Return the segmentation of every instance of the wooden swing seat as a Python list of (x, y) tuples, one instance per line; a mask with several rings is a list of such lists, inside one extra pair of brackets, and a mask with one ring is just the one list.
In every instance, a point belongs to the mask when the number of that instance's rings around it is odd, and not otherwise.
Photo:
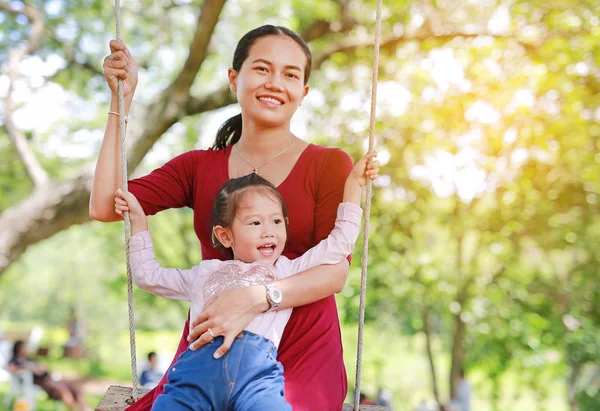
[[(129, 405), (126, 401), (132, 397), (132, 391), (131, 387), (111, 385), (98, 405), (95, 409), (95, 411), (124, 411)], [(360, 411), (386, 411), (386, 408), (382, 406), (366, 405), (360, 405)], [(342, 411), (353, 411), (353, 404), (344, 404)], [(150, 390), (139, 388), (138, 391), (139, 396), (142, 396)]]

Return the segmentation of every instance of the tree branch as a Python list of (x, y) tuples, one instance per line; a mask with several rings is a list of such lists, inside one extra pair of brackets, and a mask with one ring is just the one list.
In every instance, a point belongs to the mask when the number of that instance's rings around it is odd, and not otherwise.
[(195, 33), (189, 47), (189, 55), (181, 70), (172, 84), (172, 88), (176, 93), (180, 93), (189, 97), (189, 91), (200, 68), (208, 53), (208, 47), (221, 12), (227, 0), (205, 0), (202, 6), (198, 19)]
[(32, 53), (39, 49), (43, 35), (44, 29), (44, 14), (40, 11), (26, 4), (23, 10), (16, 10), (11, 8), (6, 4), (0, 4), (0, 10), (4, 10), (14, 14), (21, 14), (26, 16), (32, 23), (31, 33), (24, 47), (12, 49), (9, 53), (8, 64), (9, 82), (7, 94), (4, 105), (5, 119), (5, 126), (8, 134), (17, 151), (19, 157), (23, 163), (28, 174), (35, 186), (40, 186), (46, 184), (48, 180), (48, 175), (38, 161), (35, 155), (29, 146), (26, 137), (16, 125), (13, 118), (14, 112), (14, 103), (12, 97), (15, 82), (19, 79), (19, 67), (21, 62), (27, 55)]
[(186, 115), (194, 115), (218, 109), (236, 103), (237, 101), (235, 94), (231, 92), (228, 85), (225, 85), (210, 95), (199, 97), (191, 97), (185, 108)]
[(326, 35), (335, 33), (348, 32), (356, 26), (357, 22), (351, 14), (348, 0), (337, 0), (340, 10), (340, 20), (330, 21), (320, 19), (316, 20), (308, 27), (300, 31), (300, 35), (306, 42), (310, 42), (316, 39), (324, 37)]
[(208, 47), (226, 0), (206, 0), (203, 4), (197, 21), (196, 30), (189, 47), (189, 55), (182, 68), (171, 85), (158, 95), (148, 107), (139, 110), (145, 112), (136, 114), (145, 120), (146, 127), (137, 136), (131, 139), (132, 143), (128, 153), (128, 166), (132, 171), (136, 167), (158, 139), (173, 125), (187, 115), (186, 107), (190, 101), (190, 89), (199, 70), (208, 53)]
[[(68, 67), (79, 67), (88, 71), (92, 74), (99, 76), (103, 76), (103, 71), (92, 63), (89, 58), (85, 58), (82, 62), (75, 58), (75, 53), (80, 51), (75, 49), (72, 45), (63, 42), (57, 38), (55, 33), (48, 31), (47, 32), (50, 38), (53, 41), (63, 49), (65, 59), (68, 63)], [(59, 73), (65, 69), (57, 71), (52, 77), (55, 77)]]
[[(520, 45), (529, 50), (536, 49), (534, 45), (520, 41), (517, 36), (492, 34), (487, 32), (463, 32), (457, 31), (451, 32), (435, 33), (426, 27), (423, 27), (414, 33), (406, 33), (386, 39), (381, 42), (381, 50), (386, 50), (391, 51), (396, 49), (399, 44), (410, 41), (422, 41), (432, 39), (444, 40), (448, 41), (457, 37), (474, 38), (484, 36), (502, 39), (512, 39), (518, 41)], [(339, 43), (334, 47), (316, 56), (313, 60), (313, 70), (319, 69), (323, 63), (337, 53), (350, 53), (358, 49), (374, 47), (372, 39), (358, 39), (354, 38)]]

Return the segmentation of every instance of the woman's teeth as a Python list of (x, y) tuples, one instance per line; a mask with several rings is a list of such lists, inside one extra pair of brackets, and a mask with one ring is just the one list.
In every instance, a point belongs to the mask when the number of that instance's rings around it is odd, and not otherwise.
[(260, 97), (259, 99), (260, 101), (269, 102), (275, 104), (280, 105), (283, 103), (273, 98), (265, 97)]

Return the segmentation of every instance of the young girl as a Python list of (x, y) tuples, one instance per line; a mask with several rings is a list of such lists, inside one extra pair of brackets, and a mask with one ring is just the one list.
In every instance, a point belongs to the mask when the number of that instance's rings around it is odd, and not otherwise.
[(343, 202), (339, 205), (335, 227), (329, 236), (300, 257), (292, 260), (281, 255), (287, 239), (288, 216), (282, 197), (273, 185), (255, 173), (229, 181), (221, 189), (214, 204), (212, 237), (215, 246), (227, 249), (232, 260), (206, 260), (188, 270), (162, 268), (156, 261), (147, 227), (147, 219), (140, 204), (132, 194), (118, 190), (116, 194), (115, 211), (121, 215), (125, 210), (130, 212), (132, 235), (130, 246), (130, 263), (135, 282), (143, 289), (171, 299), (183, 299), (191, 301), (191, 315), (199, 314), (207, 300), (221, 290), (263, 284), (271, 310), (255, 318), (244, 332), (240, 333), (227, 354), (220, 359), (215, 353), (220, 344), (211, 343), (195, 351), (189, 349), (182, 353), (168, 372), (168, 381), (163, 393), (155, 402), (152, 410), (203, 409), (270, 410), (292, 410), (283, 397), (283, 367), (276, 359), (278, 346), (285, 326), (291, 314), (291, 309), (275, 311), (282, 299), (272, 282), (318, 265), (336, 264), (352, 252), (360, 230), (360, 190), (368, 178), (373, 179), (377, 176), (377, 164), (367, 164), (374, 154), (368, 154), (357, 163), (345, 183)]

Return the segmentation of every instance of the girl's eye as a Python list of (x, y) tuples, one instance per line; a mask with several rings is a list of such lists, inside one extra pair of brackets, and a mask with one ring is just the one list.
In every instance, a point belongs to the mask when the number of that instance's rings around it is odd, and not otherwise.
[(256, 226), (260, 225), (260, 222), (259, 221), (253, 221), (249, 224), (252, 225)]
[(298, 79), (299, 79), (299, 76), (295, 74), (291, 73), (288, 73), (287, 76), (291, 78)]
[(267, 68), (266, 67), (258, 66), (260, 67), (256, 67), (255, 70), (265, 72), (267, 71)]
[(280, 219), (276, 219), (272, 222), (274, 222), (274, 224), (281, 224), (282, 222), (282, 220)]

